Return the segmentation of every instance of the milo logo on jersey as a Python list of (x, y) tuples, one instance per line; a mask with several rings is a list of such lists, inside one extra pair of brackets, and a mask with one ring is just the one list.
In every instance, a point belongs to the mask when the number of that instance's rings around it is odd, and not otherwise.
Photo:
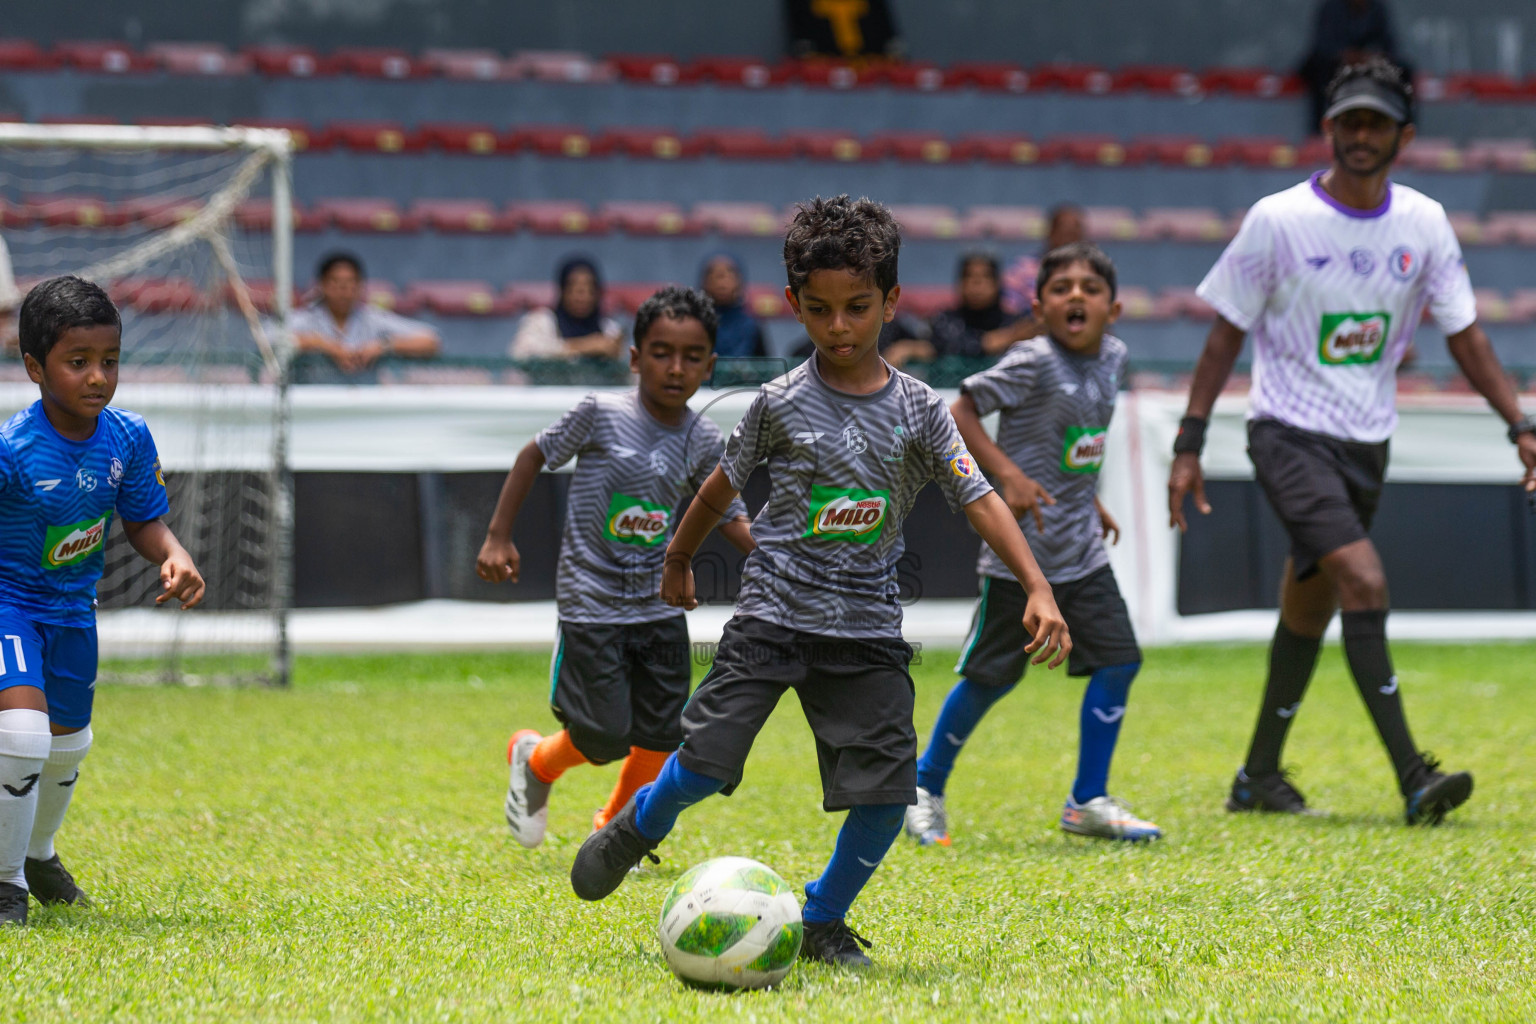
[(621, 494), (614, 494), (608, 508), (605, 532), (609, 539), (617, 542), (647, 546), (653, 546), (665, 540), (672, 510), (667, 506), (653, 503)]
[(1061, 471), (1069, 473), (1098, 473), (1103, 464), (1107, 427), (1095, 427), (1076, 426), (1067, 428), (1060, 465)]
[(99, 518), (62, 526), (49, 526), (46, 531), (42, 553), (41, 564), (44, 569), (53, 570), (76, 564), (103, 548), (107, 525), (108, 516), (104, 515)]
[(1319, 336), (1319, 359), (1325, 365), (1355, 365), (1376, 363), (1381, 359), (1390, 330), (1391, 316), (1386, 312), (1323, 314)]
[(866, 490), (819, 486), (812, 486), (808, 525), (804, 537), (824, 537), (829, 539), (867, 544), (873, 544), (881, 535), (889, 503), (889, 491)]

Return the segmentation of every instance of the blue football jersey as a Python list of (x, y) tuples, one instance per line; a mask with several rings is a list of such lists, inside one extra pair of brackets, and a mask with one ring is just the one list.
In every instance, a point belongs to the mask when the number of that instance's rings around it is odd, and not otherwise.
[(52, 427), (39, 401), (0, 426), (0, 603), (15, 608), (36, 621), (67, 626), (88, 626), (94, 623), (95, 587), (103, 572), (105, 543), (114, 512), (135, 523), (164, 515), (170, 508), (156, 449), (144, 420), (137, 414), (108, 406), (100, 413), (95, 434), (85, 442), (66, 439)]

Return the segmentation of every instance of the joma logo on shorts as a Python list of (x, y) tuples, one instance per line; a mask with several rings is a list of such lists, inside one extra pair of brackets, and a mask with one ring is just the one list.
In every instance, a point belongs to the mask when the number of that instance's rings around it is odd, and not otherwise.
[(1323, 314), (1319, 336), (1319, 358), (1324, 365), (1355, 365), (1376, 363), (1381, 358), (1390, 329), (1391, 315), (1387, 312)]
[(80, 562), (96, 551), (102, 549), (106, 530), (107, 516), (63, 526), (49, 526), (46, 531), (41, 562), (44, 569), (58, 569)]
[(815, 486), (812, 490), (808, 526), (805, 537), (821, 537), (858, 543), (874, 543), (882, 532), (889, 501), (887, 491), (872, 491)]
[(621, 494), (616, 494), (612, 497), (608, 511), (605, 531), (609, 539), (623, 543), (653, 546), (665, 540), (670, 520), (671, 510), (665, 506), (645, 501)]
[(1074, 426), (1066, 430), (1060, 468), (1067, 473), (1096, 473), (1101, 469), (1104, 457), (1107, 428)]

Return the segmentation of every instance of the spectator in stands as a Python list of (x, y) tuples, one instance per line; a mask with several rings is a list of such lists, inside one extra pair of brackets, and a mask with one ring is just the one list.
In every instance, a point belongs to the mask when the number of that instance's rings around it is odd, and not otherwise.
[(22, 298), (16, 283), (8, 250), (3, 239), (0, 237), (0, 349), (9, 354), (19, 354), (16, 313)]
[(971, 252), (960, 257), (958, 278), (958, 305), (935, 316), (931, 323), (930, 358), (951, 356), (975, 358), (999, 354), (1013, 343), (1015, 318), (1003, 308), (999, 261), (993, 255), (983, 252)]
[(537, 309), (526, 313), (509, 348), (511, 357), (518, 360), (590, 357), (617, 359), (621, 354), (623, 330), (615, 320), (601, 315), (602, 279), (596, 264), (588, 258), (579, 256), (566, 259), (557, 271), (557, 300), (554, 309)]
[(718, 330), (714, 353), (721, 357), (759, 357), (766, 354), (766, 343), (762, 327), (746, 307), (744, 274), (739, 260), (730, 254), (721, 252), (712, 255), (704, 262), (701, 273), (701, 288), (713, 302), (718, 316)]
[(318, 352), (331, 360), (344, 373), (358, 373), (368, 369), (384, 356), (420, 359), (434, 358), (440, 351), (440, 338), (430, 325), (398, 315), (365, 301), (364, 291), (365, 273), (361, 259), (348, 252), (334, 252), (323, 257), (316, 272), (319, 299), (293, 313), (292, 326), (299, 352)]
[(1021, 257), (1009, 265), (1003, 275), (1003, 303), (1005, 310), (1017, 317), (998, 352), (1004, 350), (1016, 341), (1029, 339), (1039, 335), (1042, 328), (1031, 312), (1036, 293), (1036, 280), (1041, 260), (1045, 254), (1064, 245), (1087, 240), (1086, 224), (1082, 207), (1065, 202), (1050, 210), (1047, 232), (1042, 250), (1038, 255)]
[(1310, 100), (1308, 134), (1319, 134), (1325, 107), (1328, 87), (1340, 67), (1363, 62), (1371, 56), (1381, 56), (1403, 69), (1405, 79), (1411, 81), (1412, 73), (1397, 45), (1386, 0), (1322, 0), (1317, 9), (1311, 48), (1298, 71), (1307, 84)]

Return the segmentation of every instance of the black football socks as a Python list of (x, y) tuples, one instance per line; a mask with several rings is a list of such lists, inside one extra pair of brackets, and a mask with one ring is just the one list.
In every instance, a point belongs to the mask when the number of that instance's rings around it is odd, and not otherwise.
[(1406, 794), (1410, 783), (1423, 769), (1423, 761), (1411, 738), (1387, 645), (1385, 630), (1386, 610), (1344, 611), (1341, 616), (1345, 654), (1357, 686), (1391, 759), (1402, 789)]
[(1281, 621), (1277, 626), (1270, 652), (1269, 673), (1260, 714), (1247, 757), (1245, 771), (1250, 778), (1277, 773), (1280, 768), (1280, 756), (1290, 727), (1315, 667), (1321, 646), (1321, 639), (1301, 636), (1293, 632)]

